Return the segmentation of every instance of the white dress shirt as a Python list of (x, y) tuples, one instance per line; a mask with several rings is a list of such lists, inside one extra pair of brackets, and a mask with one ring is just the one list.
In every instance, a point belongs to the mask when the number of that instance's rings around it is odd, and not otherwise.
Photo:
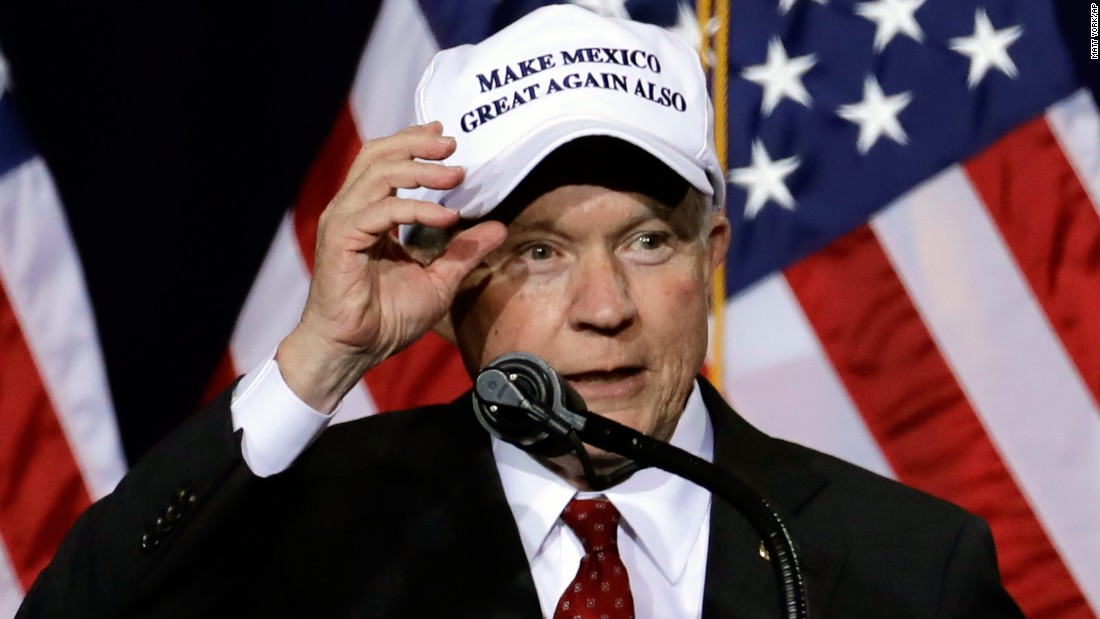
[[(571, 498), (603, 496), (610, 500), (623, 516), (619, 534), (619, 552), (629, 575), (637, 619), (675, 619), (701, 616), (710, 516), (710, 493), (685, 480), (656, 469), (641, 470), (622, 483), (601, 493), (580, 493), (515, 446), (493, 438), (492, 447), (504, 491), (516, 521), (532, 573), (544, 618), (551, 619), (561, 594), (576, 574), (583, 551), (578, 538), (558, 517)], [(242, 430), (242, 456), (255, 475), (266, 477), (285, 471), (327, 426), (333, 417), (315, 411), (297, 397), (284, 382), (273, 355), (238, 383), (231, 405), (234, 430)], [(708, 461), (713, 461), (713, 430), (696, 384), (670, 443)]]
[(244, 459), (254, 474), (260, 477), (269, 477), (287, 469), (293, 462), (320, 434), (332, 420), (333, 414), (323, 414), (313, 409), (299, 398), (287, 385), (280, 372), (273, 352), (269, 357), (240, 381), (235, 388), (231, 403), (231, 410), (234, 431), (243, 430), (242, 451)]

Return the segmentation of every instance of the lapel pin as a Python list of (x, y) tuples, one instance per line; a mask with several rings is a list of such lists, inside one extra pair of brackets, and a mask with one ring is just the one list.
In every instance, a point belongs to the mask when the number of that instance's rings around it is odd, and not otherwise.
[(766, 561), (771, 561), (770, 553), (768, 551), (765, 547), (763, 541), (761, 541), (758, 550), (759, 556)]

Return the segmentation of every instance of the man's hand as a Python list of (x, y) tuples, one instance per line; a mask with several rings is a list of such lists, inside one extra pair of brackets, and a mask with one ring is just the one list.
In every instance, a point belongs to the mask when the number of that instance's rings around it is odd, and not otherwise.
[(435, 163), (454, 153), (455, 139), (442, 136), (439, 122), (404, 129), (394, 135), (369, 141), (358, 155), (343, 186), (319, 219), (314, 277), (300, 323), (280, 345), (276, 357), (287, 385), (305, 402), (317, 410), (328, 413), (370, 368), (419, 338), (445, 315), (452, 303), (459, 283), (504, 237), (504, 226), (495, 222), (483, 222), (456, 235), (445, 250), (426, 267), (412, 258), (391, 234), (398, 224), (417, 224), (444, 229), (458, 222), (458, 214), (435, 203), (396, 198), (396, 188), (451, 189), (464, 179), (464, 170)]

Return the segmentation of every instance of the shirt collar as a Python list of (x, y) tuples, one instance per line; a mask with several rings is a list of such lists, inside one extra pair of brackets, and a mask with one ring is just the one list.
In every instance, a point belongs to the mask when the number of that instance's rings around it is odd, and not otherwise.
[[(624, 482), (602, 493), (615, 505), (640, 545), (671, 583), (678, 582), (686, 567), (689, 556), (709, 509), (710, 493), (691, 482), (657, 469), (646, 469), (636, 473)], [(515, 518), (528, 561), (537, 555), (566, 505), (577, 491), (520, 449), (494, 437), (491, 444), (506, 498)], [(713, 430), (696, 383), (669, 443), (708, 461), (713, 461)]]

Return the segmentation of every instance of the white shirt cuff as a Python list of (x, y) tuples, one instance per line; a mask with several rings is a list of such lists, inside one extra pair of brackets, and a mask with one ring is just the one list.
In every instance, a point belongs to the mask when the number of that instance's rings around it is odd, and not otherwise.
[(232, 398), (231, 409), (234, 431), (243, 430), (242, 454), (251, 471), (259, 477), (267, 477), (286, 471), (294, 461), (321, 433), (332, 419), (332, 415), (326, 415), (313, 409), (305, 403), (289, 388), (281, 374), (273, 353), (258, 367), (243, 378), (236, 387)]

